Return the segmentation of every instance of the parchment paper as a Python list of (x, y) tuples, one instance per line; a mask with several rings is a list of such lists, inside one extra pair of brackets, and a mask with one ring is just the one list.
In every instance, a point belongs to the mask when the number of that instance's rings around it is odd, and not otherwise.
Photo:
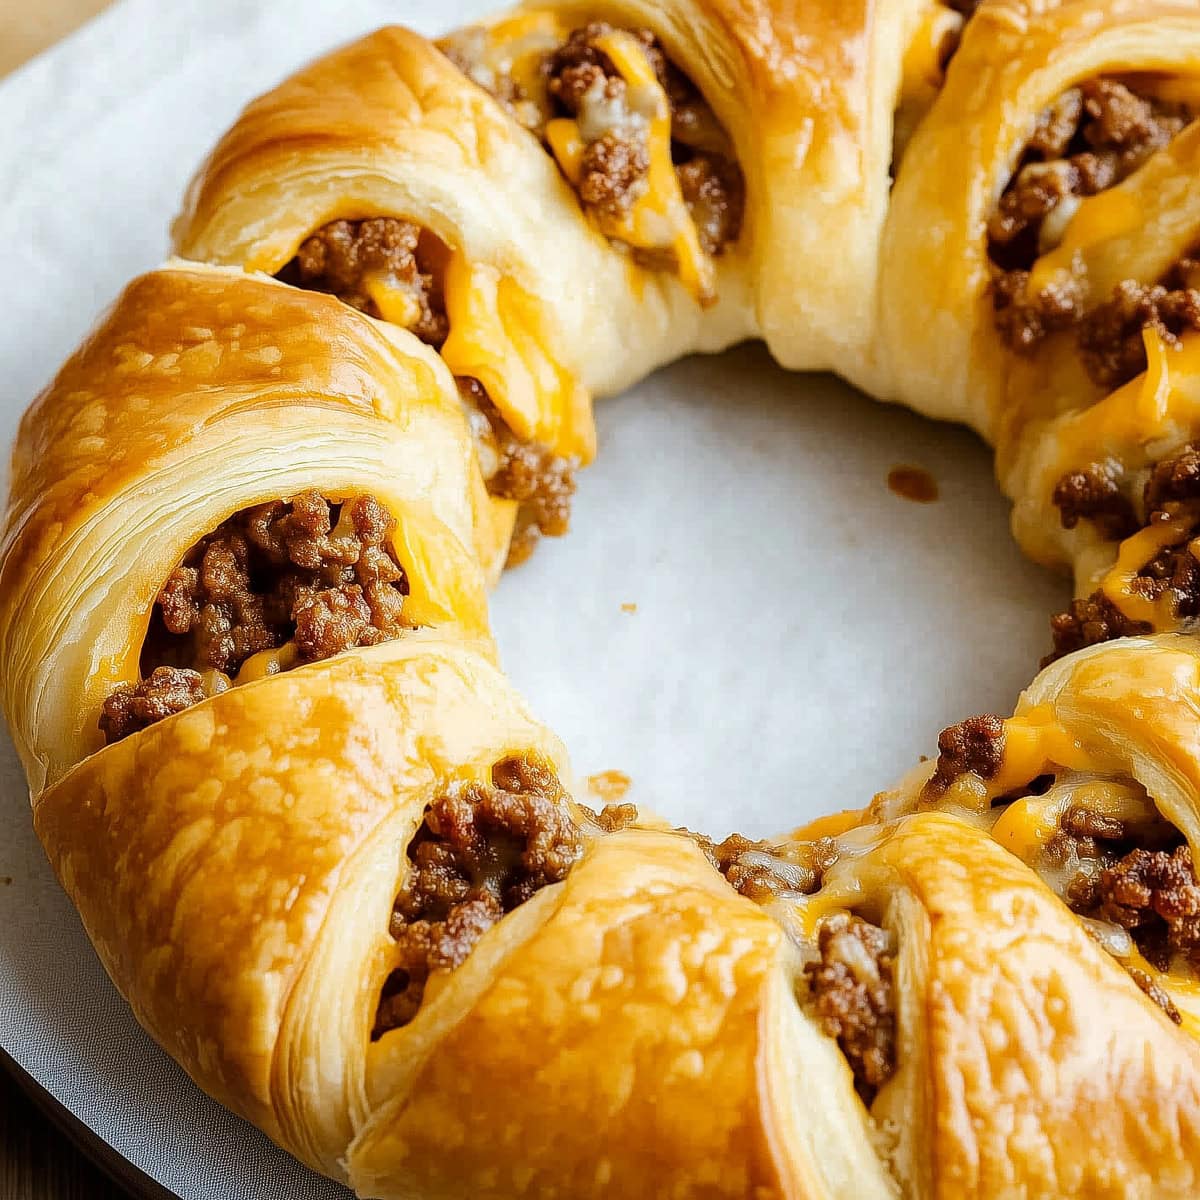
[[(933, 747), (940, 727), (973, 712), (1008, 709), (1048, 645), (1047, 615), (1065, 601), (1067, 584), (1023, 562), (1011, 541), (986, 449), (967, 433), (874, 404), (831, 379), (780, 373), (757, 346), (715, 358), (686, 360), (600, 407), (600, 456), (580, 482), (572, 536), (542, 546), (529, 564), (503, 579), (493, 605), (505, 665), (541, 714), (568, 742), (580, 777), (615, 768), (634, 780), (629, 798), (709, 833), (780, 831), (822, 811), (859, 804)], [(0, 335), (0, 444), (9, 445), (21, 411), (125, 281), (165, 255), (166, 229), (190, 172), (244, 102), (317, 52), (392, 20), (435, 33), (486, 10), (489, 2), (396, 0), (128, 0), (0, 86), (0, 223), (5, 299)], [(138, 1028), (101, 970), (30, 829), (25, 785), (5, 737), (0, 753), (0, 1043), (40, 1083), (131, 1161), (185, 1198), (342, 1196), (202, 1095)], [(888, 469), (904, 462), (929, 468), (941, 486), (939, 502), (920, 506), (897, 498), (884, 485)]]

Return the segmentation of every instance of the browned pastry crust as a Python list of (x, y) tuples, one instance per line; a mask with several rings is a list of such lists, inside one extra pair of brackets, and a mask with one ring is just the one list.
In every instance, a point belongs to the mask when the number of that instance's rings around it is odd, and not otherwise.
[[(110, 974), (146, 1027), (204, 1088), (313, 1167), (375, 1198), (674, 1197), (678, 1200), (873, 1200), (886, 1197), (1193, 1197), (1200, 1189), (1199, 675), (1192, 641), (1166, 633), (1200, 613), (1196, 299), (1199, 15), (1193, 0), (985, 0), (981, 1), (550, 0), (442, 41), (388, 28), (317, 61), (248, 107), (199, 172), (174, 231), (180, 260), (135, 282), (25, 416), (18, 439), (0, 569), (0, 690), (31, 787), (35, 828)], [(562, 533), (575, 470), (595, 452), (591, 401), (672, 359), (753, 336), (789, 368), (833, 369), (879, 396), (971, 424), (995, 444), (1019, 539), (1035, 557), (1075, 568), (1079, 599), (1054, 622), (1059, 653), (1010, 718), (972, 717), (942, 734), (938, 757), (869, 808), (772, 841), (695, 836), (624, 805), (594, 815), (576, 802), (563, 750), (496, 669), (485, 587), (538, 533)]]

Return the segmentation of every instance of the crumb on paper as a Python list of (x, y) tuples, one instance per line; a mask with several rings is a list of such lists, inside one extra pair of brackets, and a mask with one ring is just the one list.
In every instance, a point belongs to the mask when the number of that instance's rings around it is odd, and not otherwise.
[(590, 791), (595, 795), (607, 803), (616, 803), (628, 792), (632, 781), (628, 775), (618, 770), (608, 770), (587, 777), (587, 783)]
[(927, 504), (937, 500), (939, 493), (938, 484), (930, 472), (922, 467), (907, 465), (897, 465), (890, 470), (887, 477), (887, 487), (896, 495), (911, 502)]
[(6, 876), (0, 876), (0, 886), (9, 887), (13, 882), (13, 877), (5, 875)]
[(636, 602), (626, 602), (621, 604), (621, 610), (623, 613), (632, 614), (636, 613), (638, 608)]

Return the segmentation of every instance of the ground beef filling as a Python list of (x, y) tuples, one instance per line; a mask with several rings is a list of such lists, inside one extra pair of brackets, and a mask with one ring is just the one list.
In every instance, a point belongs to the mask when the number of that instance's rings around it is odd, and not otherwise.
[(472, 428), (490, 496), (519, 501), (518, 515), (507, 561), (509, 567), (518, 565), (530, 556), (541, 536), (562, 536), (569, 531), (571, 503), (575, 490), (575, 462), (554, 454), (546, 447), (519, 439), (508, 426), (478, 380), (470, 377), (458, 377), (457, 382)]
[(275, 501), (238, 512), (194, 546), (166, 580), (158, 595), (141, 658), (142, 683), (116, 691), (104, 703), (99, 726), (110, 743), (231, 685), (237, 672), (253, 655), (292, 646), (296, 662), (318, 661), (354, 647), (374, 645), (399, 636), (404, 629), (402, 610), (409, 583), (389, 544), (396, 522), (375, 497), (365, 494), (338, 504), (311, 490), (287, 502)]
[(404, 323), (420, 340), (439, 348), (449, 332), (442, 289), (441, 268), (444, 250), (434, 237), (410, 222), (389, 216), (357, 220), (336, 220), (320, 228), (302, 243), (296, 255), (278, 274), (278, 278), (296, 287), (330, 293), (355, 308), (377, 318), (383, 316), (371, 290), (375, 281), (395, 292), (403, 293), (410, 302), (410, 316)]
[[(1190, 850), (1175, 829), (1167, 825), (1150, 835), (1132, 830), (1124, 821), (1072, 806), (1064, 815), (1058, 832), (1046, 848), (1051, 861), (1074, 870), (1064, 896), (1075, 913), (1126, 929), (1146, 960), (1158, 971), (1168, 971), (1175, 956), (1182, 955), (1192, 966), (1200, 970), (1200, 891)], [(1128, 968), (1138, 986), (1176, 1022), (1180, 1019), (1173, 1003), (1151, 976), (1135, 967)]]
[(484, 27), (476, 25), (459, 29), (437, 41), (438, 48), (464, 75), (494, 98), (519, 124), (536, 133), (544, 125), (544, 116), (539, 104), (512, 75), (496, 67), (488, 53), (489, 33)]
[(938, 741), (939, 753), (934, 773), (924, 788), (925, 797), (936, 799), (964, 774), (973, 774), (984, 780), (990, 780), (998, 773), (1002, 763), (1005, 745), (1004, 722), (999, 716), (989, 714), (969, 718), (942, 731)]
[(598, 813), (581, 804), (580, 806), (604, 833), (616, 833), (631, 827), (636, 823), (639, 814), (635, 805), (627, 802), (606, 804)]
[(680, 828), (681, 833), (695, 841), (712, 864), (738, 893), (760, 904), (767, 904), (783, 895), (812, 894), (819, 889), (825, 872), (837, 861), (838, 853), (833, 839), (826, 837), (810, 843), (797, 843), (784, 848), (762, 841), (754, 841), (735, 833), (718, 843), (704, 835)]
[[(1029, 273), (1036, 259), (1058, 243), (1080, 200), (1108, 189), (1133, 173), (1151, 154), (1167, 145), (1192, 117), (1185, 106), (1138, 94), (1129, 83), (1103, 78), (1088, 81), (1066, 92), (1040, 116), (1015, 173), (988, 224), (989, 253), (993, 267), (992, 297), (997, 329), (1012, 349), (1030, 354), (1050, 332), (1079, 327), (1085, 320), (1081, 290), (1074, 280), (1032, 294), (1029, 289)], [(1078, 332), (1085, 364), (1104, 381), (1127, 367), (1129, 321), (1134, 320), (1129, 301), (1114, 297), (1115, 309), (1084, 324)], [(1142, 303), (1160, 307), (1162, 324), (1168, 329), (1184, 321), (1185, 302), (1143, 298)]]
[(1102, 592), (1097, 591), (1086, 597), (1073, 599), (1068, 609), (1051, 617), (1051, 628), (1053, 651), (1040, 662), (1043, 667), (1066, 655), (1089, 646), (1124, 637), (1141, 636), (1153, 631), (1147, 622), (1130, 619), (1113, 604)]
[(137, 685), (122, 687), (107, 698), (103, 704), (99, 726), (108, 745), (185, 709), (205, 698), (206, 693), (202, 676), (194, 670), (158, 666)]
[[(448, 333), (440, 266), (445, 249), (411, 223), (393, 218), (374, 218), (356, 221), (336, 221), (321, 228), (303, 243), (298, 254), (278, 275), (286, 282), (306, 289), (331, 292), (344, 302), (378, 319), (383, 316), (369, 292), (371, 278), (383, 278), (410, 296), (412, 321), (405, 326), (423, 341), (440, 348)], [(509, 565), (514, 565), (528, 558), (541, 535), (560, 536), (568, 531), (574, 464), (551, 453), (546, 447), (518, 440), (477, 380), (460, 378), (458, 382), (478, 444), (481, 435), (491, 443), (491, 452), (480, 456), (490, 495), (522, 502)]]
[(1055, 486), (1052, 496), (1053, 503), (1059, 510), (1063, 528), (1074, 529), (1081, 519), (1091, 520), (1104, 538), (1119, 541), (1132, 535), (1140, 526), (1133, 504), (1123, 491), (1115, 468), (1110, 463), (1098, 463), (1064, 475)]
[[(1200, 533), (1200, 442), (1185, 445), (1177, 454), (1156, 464), (1143, 490), (1141, 507), (1146, 519), (1139, 520), (1111, 465), (1093, 464), (1060, 480), (1053, 494), (1065, 527), (1072, 528), (1082, 517), (1095, 520), (1104, 536), (1123, 539), (1154, 522), (1188, 516), (1189, 528), (1176, 544), (1163, 548), (1141, 568), (1133, 584), (1137, 592), (1153, 601), (1168, 593), (1174, 618), (1181, 620), (1200, 616), (1200, 562), (1191, 549), (1192, 540)], [(1051, 617), (1053, 651), (1044, 662), (1050, 662), (1073, 651), (1119, 637), (1143, 635), (1154, 631), (1146, 621), (1130, 619), (1099, 589), (1088, 596), (1073, 600), (1068, 610)]]
[(395, 901), (389, 931), (396, 944), (396, 965), (384, 984), (375, 1019), (372, 1038), (410, 1023), (420, 1009), (430, 977), (460, 967), (485, 931), (544, 887), (562, 881), (580, 857), (583, 845), (580, 831), (570, 817), (565, 793), (552, 769), (529, 757), (512, 757), (494, 765), (491, 784), (473, 783), (449, 791), (433, 801), (407, 850), (410, 870)]
[(870, 1104), (881, 1086), (893, 1075), (896, 1063), (896, 1039), (894, 985), (894, 948), (892, 938), (881, 928), (850, 914), (837, 914), (824, 920), (818, 933), (819, 960), (805, 965), (811, 1009), (827, 1034), (836, 1039), (853, 1072), (855, 1087), (865, 1104)]
[[(565, 43), (548, 56), (544, 65), (553, 115), (579, 119), (587, 142), (576, 187), (582, 203), (600, 217), (621, 220), (646, 190), (650, 162), (645, 133), (645, 116), (631, 107), (627, 84), (596, 42), (614, 29), (598, 21), (572, 32)], [(740, 235), (744, 206), (744, 180), (727, 139), (705, 101), (690, 80), (667, 59), (659, 42), (648, 29), (628, 30), (643, 45), (671, 107), (672, 155), (684, 200), (695, 223), (702, 248), (711, 256), (718, 255)]]
[(1109, 390), (1113, 390), (1143, 372), (1148, 367), (1143, 331), (1151, 328), (1170, 348), (1178, 348), (1184, 332), (1200, 330), (1200, 292), (1191, 283), (1200, 281), (1197, 261), (1187, 257), (1175, 265), (1160, 284), (1145, 285), (1133, 280), (1122, 281), (1115, 287), (1111, 297), (1081, 318), (1078, 330), (1078, 340), (1084, 363), (1092, 379)]

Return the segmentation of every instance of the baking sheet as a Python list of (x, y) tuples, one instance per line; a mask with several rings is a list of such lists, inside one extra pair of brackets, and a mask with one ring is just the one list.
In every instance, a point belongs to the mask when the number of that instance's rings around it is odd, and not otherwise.
[[(1008, 709), (1047, 647), (1047, 615), (1066, 600), (1067, 584), (1020, 560), (985, 448), (969, 434), (872, 403), (832, 379), (780, 373), (756, 345), (712, 359), (687, 359), (601, 407), (599, 462), (581, 477), (572, 537), (543, 545), (530, 563), (503, 579), (493, 605), (505, 665), (539, 712), (567, 740), (579, 776), (617, 769), (633, 779), (629, 798), (709, 833), (779, 831), (823, 811), (860, 804), (933, 747), (939, 728), (972, 712)], [(9, 444), (21, 411), (127, 279), (164, 256), (167, 227), (191, 170), (244, 102), (316, 52), (391, 20), (434, 33), (487, 9), (489, 2), (394, 0), (127, 0), (0, 86), (0, 243), (5, 249), (6, 299), (0, 334), (0, 443)], [(0, 1044), (60, 1101), (137, 1166), (185, 1198), (343, 1196), (200, 1094), (137, 1027), (104, 975), (30, 830), (24, 784), (6, 738), (0, 750)], [(884, 480), (896, 464), (922, 465), (938, 480), (940, 500), (923, 506), (893, 496)]]

